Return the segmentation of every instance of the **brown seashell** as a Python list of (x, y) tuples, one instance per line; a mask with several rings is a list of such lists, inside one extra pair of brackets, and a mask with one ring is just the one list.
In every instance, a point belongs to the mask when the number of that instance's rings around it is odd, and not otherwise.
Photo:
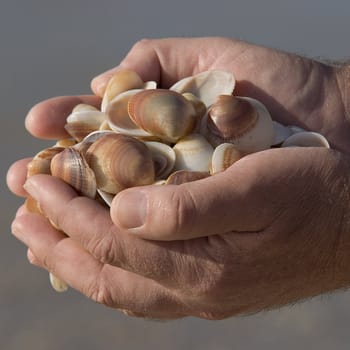
[(173, 173), (168, 177), (166, 181), (166, 185), (179, 185), (185, 183), (199, 180), (205, 178), (209, 177), (211, 175), (207, 172), (199, 171), (182, 170), (178, 170)]
[(106, 117), (105, 113), (99, 111), (87, 110), (82, 111), (74, 112), (68, 116), (66, 122), (65, 126), (64, 126), (66, 130), (75, 140), (79, 142), (83, 139), (89, 134), (94, 131), (99, 130), (101, 124), (105, 121)]
[(265, 106), (258, 101), (254, 99), (246, 97), (238, 97), (230, 95), (220, 95), (208, 111), (208, 115), (204, 119), (204, 133), (210, 142), (215, 146), (227, 142), (235, 144), (241, 150), (248, 153), (255, 152), (270, 148), (274, 138), (274, 129), (271, 117)]
[(121, 190), (129, 187), (152, 184), (155, 179), (155, 172), (151, 152), (143, 142), (132, 137), (120, 134), (112, 133), (100, 138), (90, 146), (86, 153), (86, 160), (96, 176), (97, 187), (102, 190), (109, 193), (117, 193)]
[(101, 110), (104, 111), (106, 110), (107, 106), (111, 100), (121, 93), (133, 89), (140, 89), (144, 87), (144, 83), (140, 76), (136, 72), (126, 69), (118, 70), (112, 77), (109, 81), (106, 87), (103, 98), (101, 106)]
[(68, 147), (70, 148), (65, 148), (62, 152), (54, 156), (51, 162), (51, 171), (52, 175), (57, 177), (69, 184), (76, 189), (78, 193), (84, 196), (94, 199), (96, 195), (96, 181), (95, 176), (93, 172), (88, 165), (86, 161), (79, 151), (72, 147)]
[(213, 153), (210, 168), (210, 174), (214, 174), (225, 170), (229, 167), (245, 155), (240, 151), (237, 148), (234, 144), (228, 143), (223, 143), (216, 147)]
[(194, 181), (209, 177), (210, 175), (208, 172), (198, 171), (182, 170), (178, 170), (170, 175), (167, 179), (166, 181), (166, 185), (178, 185), (180, 184)]
[(63, 151), (65, 149), (62, 147), (51, 147), (41, 151), (34, 156), (30, 163), (28, 163), (27, 168), (27, 177), (30, 177), (37, 174), (45, 174), (49, 175), (51, 174), (50, 167), (51, 161), (54, 156), (59, 153)]
[(67, 139), (62, 139), (58, 140), (54, 146), (55, 147), (62, 147), (64, 148), (74, 146), (76, 144), (76, 140), (75, 140), (71, 138), (65, 138)]
[(190, 133), (194, 128), (196, 120), (196, 113), (191, 103), (179, 93), (173, 91), (162, 89), (144, 90), (132, 96), (129, 101), (128, 106), (128, 110), (130, 117), (134, 123), (144, 130), (167, 141), (175, 142), (180, 138)]

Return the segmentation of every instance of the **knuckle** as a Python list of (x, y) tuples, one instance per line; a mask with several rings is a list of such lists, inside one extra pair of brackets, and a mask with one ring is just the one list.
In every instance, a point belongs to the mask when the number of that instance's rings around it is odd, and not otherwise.
[(95, 258), (104, 264), (117, 264), (118, 261), (122, 261), (123, 254), (120, 248), (120, 243), (117, 243), (112, 231), (111, 233), (107, 233), (102, 236), (96, 234), (96, 236), (90, 240), (87, 244), (87, 248)]
[(138, 41), (134, 44), (132, 49), (135, 50), (142, 50), (149, 47), (152, 40), (148, 38), (144, 38)]
[(193, 197), (190, 192), (184, 189), (183, 191), (174, 191), (171, 196), (169, 202), (169, 211), (170, 212), (166, 213), (169, 231), (170, 234), (187, 235), (192, 229), (195, 224), (196, 210), (197, 206), (195, 201)]
[(85, 290), (83, 292), (86, 296), (95, 302), (101, 304), (109, 306), (112, 306), (113, 304), (110, 291), (109, 290), (106, 286), (105, 284), (98, 282), (100, 281), (96, 281), (91, 284), (91, 285), (87, 286)]

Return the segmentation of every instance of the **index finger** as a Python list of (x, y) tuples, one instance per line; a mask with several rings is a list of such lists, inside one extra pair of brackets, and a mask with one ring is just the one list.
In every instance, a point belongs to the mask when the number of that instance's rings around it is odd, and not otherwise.
[(70, 137), (64, 127), (66, 119), (76, 105), (82, 103), (89, 104), (98, 108), (99, 108), (101, 100), (97, 96), (83, 95), (81, 96), (62, 96), (49, 99), (36, 104), (28, 113), (25, 121), (25, 125), (28, 131), (34, 136), (43, 139), (58, 139)]

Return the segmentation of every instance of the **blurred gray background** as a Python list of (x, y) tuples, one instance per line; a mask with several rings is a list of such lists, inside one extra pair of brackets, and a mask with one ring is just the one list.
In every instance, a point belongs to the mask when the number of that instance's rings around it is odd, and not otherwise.
[(0, 296), (0, 348), (5, 350), (40, 349), (125, 349), (218, 349), (349, 349), (350, 295), (347, 291), (325, 296), (275, 311), (251, 316), (212, 322), (192, 318), (164, 323), (130, 318), (118, 312), (93, 303), (72, 290), (65, 294), (57, 294), (50, 288), (47, 273), (28, 265), (25, 247), (10, 235), (10, 223), (21, 200), (13, 196), (6, 188), (5, 177), (8, 166), (16, 159), (34, 154), (50, 143), (33, 139), (24, 128), (24, 117), (31, 106), (41, 100), (57, 95), (89, 93), (90, 78), (117, 64), (135, 42), (144, 37), (191, 36), (229, 36), (268, 46), (309, 56), (331, 59), (343, 59), (350, 55), (349, 32), (350, 0), (300, 0), (288, 1), (268, 0), (192, 1), (188, 0), (110, 1), (96, 1), (0, 0), (0, 61), (1, 137), (1, 187)]

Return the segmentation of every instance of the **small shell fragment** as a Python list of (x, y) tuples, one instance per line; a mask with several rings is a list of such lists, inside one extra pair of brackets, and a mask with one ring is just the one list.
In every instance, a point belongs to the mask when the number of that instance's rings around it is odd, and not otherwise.
[(62, 280), (57, 277), (51, 273), (49, 273), (49, 277), (51, 285), (55, 291), (60, 293), (68, 290), (68, 285)]

